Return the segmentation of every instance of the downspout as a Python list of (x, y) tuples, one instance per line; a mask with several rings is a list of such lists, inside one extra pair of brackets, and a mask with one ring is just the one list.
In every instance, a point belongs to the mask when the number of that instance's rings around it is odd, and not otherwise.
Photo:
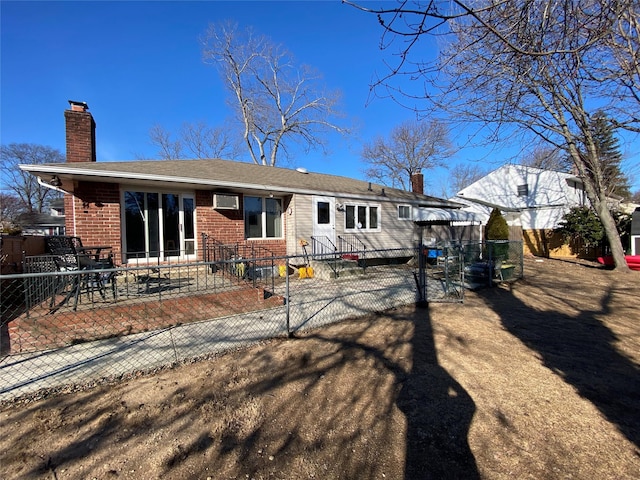
[[(41, 177), (37, 176), (37, 183), (42, 186), (48, 188), (52, 189), (58, 192), (66, 195), (71, 193), (65, 191), (60, 188), (43, 181)], [(73, 235), (77, 234), (76, 233), (76, 229), (75, 200), (74, 202), (72, 198), (73, 214)]]
[(41, 177), (38, 176), (37, 179), (38, 184), (45, 187), (49, 188), (61, 193), (65, 194), (69, 193), (59, 188), (43, 181)]

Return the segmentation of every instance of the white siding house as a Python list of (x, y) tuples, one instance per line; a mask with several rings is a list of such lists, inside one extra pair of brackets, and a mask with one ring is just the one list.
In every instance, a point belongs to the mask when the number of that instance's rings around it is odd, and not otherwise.
[(534, 255), (562, 257), (592, 256), (593, 252), (586, 253), (574, 245), (567, 247), (559, 234), (553, 232), (560, 224), (564, 216), (572, 207), (589, 205), (582, 181), (573, 174), (520, 165), (504, 165), (458, 192), (452, 200), (466, 205), (463, 210), (476, 214), (486, 223), (493, 207), (500, 210), (510, 226), (521, 227), (525, 251)]
[(490, 173), (484, 177), (458, 192), (453, 200), (468, 205), (463, 209), (488, 218), (491, 210), (495, 207), (501, 210), (510, 225), (521, 225), (523, 230), (544, 230), (557, 228), (564, 215), (571, 207), (582, 206), (588, 203), (581, 180), (571, 174), (520, 165), (505, 165)]

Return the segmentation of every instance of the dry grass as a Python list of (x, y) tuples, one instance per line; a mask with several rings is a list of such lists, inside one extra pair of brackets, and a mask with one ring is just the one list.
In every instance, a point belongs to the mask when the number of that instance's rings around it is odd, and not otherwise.
[(407, 308), (342, 323), (289, 340), (275, 340), (241, 351), (122, 382), (40, 400), (4, 406), (0, 413), (0, 478), (107, 478), (220, 479), (233, 478), (334, 479), (517, 478), (636, 479), (640, 470), (640, 314), (640, 273), (618, 273), (558, 261), (526, 259), (525, 280), (507, 287), (469, 293), (464, 305), (435, 304), (426, 309)]

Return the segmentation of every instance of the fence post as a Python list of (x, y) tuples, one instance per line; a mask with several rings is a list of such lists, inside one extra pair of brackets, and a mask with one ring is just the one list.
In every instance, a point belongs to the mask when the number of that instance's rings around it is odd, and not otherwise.
[(286, 327), (288, 339), (293, 337), (290, 327), (290, 294), (289, 289), (290, 283), (289, 266), (290, 266), (289, 262), (289, 258), (287, 256), (285, 263), (285, 299), (284, 299), (286, 307)]
[(419, 290), (418, 295), (418, 300), (416, 304), (419, 308), (424, 308), (428, 306), (427, 292), (427, 288), (426, 261), (424, 250), (424, 246), (421, 237), (420, 241), (420, 245), (418, 249), (418, 262), (419, 270), (418, 279), (419, 277), (418, 286)]

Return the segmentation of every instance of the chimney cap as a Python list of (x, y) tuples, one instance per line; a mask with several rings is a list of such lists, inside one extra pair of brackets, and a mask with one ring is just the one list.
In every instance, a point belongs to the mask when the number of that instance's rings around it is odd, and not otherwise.
[(68, 100), (69, 103), (71, 107), (71, 110), (78, 111), (85, 111), (89, 109), (88, 104), (85, 102), (70, 100)]

